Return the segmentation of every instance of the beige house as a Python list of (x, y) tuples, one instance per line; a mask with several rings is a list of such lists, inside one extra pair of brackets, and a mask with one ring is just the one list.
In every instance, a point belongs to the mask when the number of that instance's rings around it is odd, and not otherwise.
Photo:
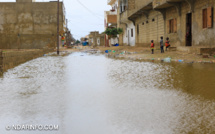
[[(149, 46), (151, 40), (155, 40), (155, 44), (159, 45), (160, 37), (164, 35), (164, 38), (169, 37), (171, 46), (175, 47), (179, 50), (196, 52), (200, 52), (200, 48), (210, 48), (215, 47), (215, 39), (214, 37), (215, 33), (214, 20), (215, 14), (213, 9), (215, 5), (214, 0), (160, 0), (123, 0), (128, 3), (122, 5), (121, 10), (126, 9), (126, 10), (118, 14), (118, 21), (119, 27), (128, 27), (128, 21), (132, 21), (135, 27), (135, 46)], [(119, 41), (123, 42), (126, 39), (124, 34)]]
[[(31, 0), (16, 0), (16, 2), (0, 2), (0, 39), (1, 37), (0, 44), (0, 49), (37, 49), (47, 47), (56, 47), (57, 29), (57, 2), (34, 2)], [(60, 2), (60, 33), (64, 32), (65, 17), (64, 16), (64, 6), (62, 2)]]
[(95, 32), (90, 32), (89, 37), (89, 45), (94, 46), (105, 46), (105, 35), (103, 34), (99, 34), (99, 32), (97, 31), (93, 31)]

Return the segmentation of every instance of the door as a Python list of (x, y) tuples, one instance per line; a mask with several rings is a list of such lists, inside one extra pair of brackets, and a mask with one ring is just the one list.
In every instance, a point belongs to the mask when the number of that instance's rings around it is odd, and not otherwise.
[(187, 14), (186, 19), (186, 46), (192, 46), (192, 13), (188, 13), (190, 14)]

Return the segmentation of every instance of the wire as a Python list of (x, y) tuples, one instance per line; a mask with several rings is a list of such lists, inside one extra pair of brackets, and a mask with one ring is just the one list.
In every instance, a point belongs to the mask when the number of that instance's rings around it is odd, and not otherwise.
[(104, 26), (104, 24), (94, 24), (86, 22), (80, 21), (79, 22), (75, 21), (71, 21), (68, 23), (75, 25), (79, 25), (76, 23), (83, 23), (81, 24), (86, 23), (88, 24), (86, 25), (93, 25), (100, 26)]
[(103, 19), (103, 18), (93, 12), (82, 3), (78, 0), (76, 1), (88, 11), (92, 14), (99, 19)]

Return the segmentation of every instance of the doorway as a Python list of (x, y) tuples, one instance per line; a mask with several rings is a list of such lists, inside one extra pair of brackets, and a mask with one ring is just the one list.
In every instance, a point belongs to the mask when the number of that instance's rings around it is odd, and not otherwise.
[(186, 46), (192, 46), (192, 13), (188, 13), (186, 17)]

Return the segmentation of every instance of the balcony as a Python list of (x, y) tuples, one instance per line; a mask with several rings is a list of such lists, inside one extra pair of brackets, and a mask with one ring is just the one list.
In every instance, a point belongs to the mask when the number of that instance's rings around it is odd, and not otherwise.
[(154, 9), (158, 9), (167, 8), (176, 4), (185, 0), (154, 0), (153, 3), (153, 7)]
[[(149, 12), (149, 11), (153, 9), (152, 4), (152, 2), (148, 2), (150, 3), (145, 4), (147, 3), (143, 4), (141, 4), (143, 5), (138, 7), (140, 8), (135, 8), (135, 10), (134, 11), (129, 13), (129, 18), (128, 16), (129, 20), (130, 20), (134, 21), (135, 19), (143, 14), (147, 16), (148, 16)], [(137, 4), (139, 3), (135, 3), (135, 5)]]
[(117, 15), (107, 15), (107, 23), (116, 24), (117, 24)]

